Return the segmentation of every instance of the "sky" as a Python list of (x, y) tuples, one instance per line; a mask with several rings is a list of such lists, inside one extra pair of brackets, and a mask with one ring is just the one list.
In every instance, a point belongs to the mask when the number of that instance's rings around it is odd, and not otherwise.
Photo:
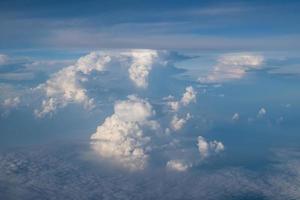
[(2, 0), (0, 6), (0, 111), (0, 199), (109, 199), (184, 199), (233, 200), (300, 199), (300, 149), (299, 142), (300, 94), (299, 15), (300, 1), (278, 1), (183, 1), (179, 0), (167, 1), (71, 1)]
[(67, 1), (10, 1), (3, 0), (1, 4), (0, 24), (2, 28), (0, 49), (4, 51), (18, 52), (22, 51), (33, 52), (37, 54), (41, 51), (56, 50), (54, 52), (75, 50), (79, 51), (103, 48), (135, 48), (168, 49), (211, 50), (299, 50), (299, 27), (295, 25), (299, 22), (298, 1), (265, 1), (183, 1), (179, 0), (171, 1), (124, 1), (120, 0), (104, 1), (76, 1), (71, 3)]

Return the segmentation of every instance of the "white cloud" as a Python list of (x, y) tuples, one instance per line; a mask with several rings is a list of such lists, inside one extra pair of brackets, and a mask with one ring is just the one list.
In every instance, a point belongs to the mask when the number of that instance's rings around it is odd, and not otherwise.
[(92, 147), (101, 157), (113, 160), (115, 162), (120, 164), (124, 167), (134, 170), (140, 170), (146, 168), (148, 157), (147, 153), (150, 149), (149, 145), (150, 137), (144, 136), (143, 128), (147, 127), (152, 128), (158, 127), (153, 125), (154, 121), (148, 119), (155, 114), (151, 105), (147, 101), (134, 96), (129, 96), (128, 100), (116, 102), (114, 108), (114, 114), (109, 117), (107, 117), (102, 125), (98, 126), (97, 131), (91, 137), (92, 141), (91, 143)]
[(187, 86), (185, 90), (186, 90), (182, 97), (181, 102), (184, 106), (185, 106), (191, 103), (192, 102), (196, 102), (196, 97), (197, 93), (193, 88), (192, 86)]
[(115, 112), (115, 113), (121, 120), (126, 121), (141, 122), (155, 114), (151, 106), (148, 102), (144, 101), (142, 101), (137, 97), (133, 95), (130, 95), (129, 97), (128, 95), (129, 101), (120, 101), (116, 103), (114, 108)]
[(128, 70), (130, 79), (134, 82), (137, 87), (146, 88), (148, 85), (148, 77), (150, 72), (152, 68), (152, 65), (154, 61), (158, 56), (158, 52), (154, 50), (132, 50), (131, 52), (127, 53), (127, 52), (122, 55), (129, 55), (132, 59), (132, 63), (129, 69)]
[(196, 101), (196, 97), (197, 93), (192, 86), (189, 86), (185, 88), (185, 92), (184, 92), (180, 101), (175, 101), (173, 96), (169, 96), (164, 98), (166, 100), (171, 100), (167, 102), (167, 104), (171, 109), (171, 111), (176, 112), (183, 106), (186, 106), (193, 102), (195, 103)]
[(232, 117), (233, 122), (234, 121), (238, 121), (240, 118), (239, 113), (235, 113)]
[[(196, 102), (196, 97), (197, 93), (192, 86), (189, 86), (185, 88), (185, 92), (184, 92), (180, 101), (176, 101), (173, 96), (169, 96), (164, 98), (164, 100), (167, 100), (167, 106), (169, 106), (170, 110), (173, 112), (177, 113), (181, 107), (184, 107), (189, 105), (190, 103), (195, 102)], [(183, 127), (186, 123), (191, 117), (190, 113), (186, 113), (188, 114), (184, 117), (183, 118), (179, 118), (177, 114), (174, 114), (171, 120), (170, 125), (170, 130), (168, 127), (165, 131), (165, 133), (169, 134), (171, 128), (173, 131), (177, 131), (183, 128)]]
[(220, 142), (216, 141), (216, 140), (208, 142), (204, 137), (200, 136), (198, 136), (198, 140), (197, 143), (199, 152), (202, 159), (206, 158), (212, 154), (218, 153), (224, 150), (225, 149), (224, 145)]
[(250, 53), (236, 53), (232, 54), (225, 54), (219, 57), (217, 65), (216, 65), (211, 73), (204, 77), (200, 77), (199, 80), (201, 82), (211, 83), (228, 81), (230, 80), (239, 79), (243, 77), (249, 69), (259, 69), (263, 63), (264, 59), (265, 58), (261, 55)]
[(190, 165), (185, 162), (181, 160), (172, 160), (168, 161), (166, 165), (167, 169), (171, 170), (176, 171), (182, 172), (187, 170), (190, 166)]
[(3, 105), (5, 108), (14, 108), (18, 106), (20, 102), (20, 98), (18, 97), (14, 97), (16, 98), (8, 98), (4, 100)]
[(266, 115), (267, 112), (265, 108), (261, 108), (258, 112), (257, 117), (261, 118), (262, 117), (265, 115)]
[(87, 96), (86, 91), (81, 84), (86, 80), (81, 74), (89, 74), (92, 70), (102, 71), (105, 69), (105, 65), (112, 59), (109, 56), (102, 53), (93, 52), (80, 58), (75, 65), (70, 66), (62, 69), (53, 75), (46, 83), (40, 85), (35, 89), (42, 90), (45, 94), (45, 98), (42, 103), (42, 106), (40, 110), (35, 110), (36, 116), (41, 117), (49, 113), (53, 112), (59, 107), (64, 107), (70, 103), (76, 103), (83, 104), (85, 108), (89, 109), (93, 107), (93, 100)]
[(174, 115), (172, 119), (170, 124), (171, 128), (175, 131), (181, 130), (186, 123), (191, 117), (190, 113), (186, 113), (188, 114), (183, 118), (180, 118), (176, 115)]
[(87, 55), (80, 58), (78, 60), (74, 65), (64, 68), (52, 75), (50, 79), (45, 83), (40, 85), (35, 89), (44, 91), (46, 97), (42, 103), (42, 108), (35, 110), (36, 116), (41, 117), (49, 113), (54, 112), (57, 108), (64, 107), (70, 103), (76, 103), (83, 104), (85, 108), (89, 109), (94, 107), (92, 98), (88, 97), (86, 89), (81, 84), (89, 79), (87, 76), (93, 71), (103, 71), (107, 69), (108, 63), (114, 60), (122, 66), (128, 67), (128, 75), (129, 77), (137, 87), (144, 88), (148, 87), (148, 77), (154, 62), (159, 56), (159, 52), (154, 50), (127, 50), (123, 51), (92, 52)]

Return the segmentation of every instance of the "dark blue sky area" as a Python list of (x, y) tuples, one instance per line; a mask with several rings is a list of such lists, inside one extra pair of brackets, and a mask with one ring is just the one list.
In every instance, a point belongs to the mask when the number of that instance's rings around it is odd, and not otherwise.
[(0, 50), (4, 52), (22, 50), (43, 50), (47, 49), (64, 50), (68, 49), (85, 50), (104, 48), (142, 48), (167, 49), (227, 50), (299, 50), (299, 33), (300, 27), (296, 25), (300, 18), (299, 10), (300, 6), (300, 1), (173, 1), (124, 1), (120, 0), (106, 1), (39, 1), (35, 0), (19, 1), (4, 1), (0, 1)]

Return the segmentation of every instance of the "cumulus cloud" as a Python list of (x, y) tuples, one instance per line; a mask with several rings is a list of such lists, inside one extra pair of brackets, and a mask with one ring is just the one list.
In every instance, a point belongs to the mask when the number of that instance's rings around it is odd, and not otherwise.
[(83, 74), (88, 75), (92, 70), (102, 71), (105, 69), (105, 65), (112, 59), (107, 55), (100, 52), (93, 52), (79, 59), (76, 64), (62, 69), (53, 75), (51, 77), (46, 83), (40, 85), (35, 89), (42, 90), (45, 94), (45, 99), (43, 100), (41, 108), (36, 110), (35, 111), (36, 116), (41, 117), (56, 110), (59, 107), (64, 107), (70, 103), (76, 103), (83, 104), (85, 108), (89, 109), (93, 107), (93, 99), (88, 97), (86, 89), (82, 87), (82, 83), (86, 80), (82, 75)]
[(219, 153), (225, 149), (224, 145), (220, 142), (215, 140), (210, 142), (208, 141), (203, 137), (202, 136), (198, 136), (198, 140), (197, 143), (199, 152), (202, 159), (204, 159), (213, 154)]
[[(115, 61), (122, 66), (128, 67), (128, 75), (129, 77), (137, 87), (144, 88), (148, 87), (148, 77), (153, 64), (162, 52), (153, 50), (126, 50), (122, 51), (92, 52), (87, 55), (80, 58), (78, 60), (75, 64), (60, 70), (52, 75), (51, 78), (44, 83), (38, 86), (36, 89), (42, 91), (45, 95), (41, 108), (36, 110), (35, 111), (36, 116), (41, 117), (49, 113), (54, 112), (57, 108), (64, 107), (70, 103), (76, 103), (84, 105), (85, 108), (90, 109), (94, 107), (93, 98), (88, 97), (87, 93), (87, 89), (84, 88), (82, 83), (88, 81), (88, 75), (93, 71), (100, 71), (108, 70), (108, 63)], [(162, 63), (160, 59), (159, 63)]]
[(189, 164), (181, 160), (172, 160), (168, 161), (166, 165), (167, 169), (174, 171), (182, 172), (187, 170), (190, 166)]
[(180, 101), (176, 101), (173, 96), (170, 96), (166, 98), (163, 99), (168, 100), (167, 105), (170, 107), (171, 111), (176, 112), (183, 106), (186, 106), (190, 104), (191, 103), (195, 103), (196, 101), (196, 97), (197, 93), (192, 86), (189, 86), (185, 88), (185, 92), (184, 92)]
[(265, 108), (261, 108), (258, 112), (257, 117), (261, 118), (261, 117), (265, 116), (267, 112)]
[(123, 166), (132, 170), (140, 170), (146, 168), (148, 157), (147, 153), (150, 149), (149, 143), (150, 137), (145, 136), (143, 131), (145, 127), (151, 128), (156, 127), (152, 125), (156, 123), (150, 119), (155, 113), (151, 105), (147, 101), (134, 96), (128, 96), (129, 99), (124, 101), (119, 101), (115, 103), (113, 115), (105, 119), (104, 123), (98, 126), (97, 130), (91, 137), (92, 141), (91, 143), (92, 147), (101, 157), (109, 159), (121, 164)]
[(185, 92), (184, 92), (180, 101), (176, 101), (173, 96), (169, 96), (164, 98), (164, 100), (167, 100), (167, 105), (173, 113), (175, 113), (172, 118), (170, 124), (170, 128), (168, 128), (164, 131), (169, 134), (171, 130), (176, 131), (181, 130), (186, 123), (191, 117), (190, 113), (187, 113), (185, 117), (179, 118), (177, 112), (178, 112), (180, 108), (188, 106), (189, 104), (193, 102), (195, 103), (196, 101), (196, 97), (197, 93), (192, 86), (189, 86), (185, 88)]
[(186, 113), (188, 114), (183, 118), (180, 118), (176, 115), (174, 115), (171, 121), (170, 125), (172, 129), (172, 130), (176, 131), (181, 130), (186, 123), (191, 117), (190, 113)]
[(238, 79), (242, 78), (246, 74), (247, 70), (254, 69), (258, 69), (262, 66), (264, 59), (262, 55), (250, 53), (236, 53), (232, 54), (226, 54), (219, 57), (218, 62), (211, 73), (204, 77), (200, 77), (199, 80), (200, 82), (209, 83), (223, 82), (226, 81)]
[(191, 103), (192, 102), (196, 102), (196, 96), (197, 92), (194, 90), (192, 86), (187, 86), (185, 90), (186, 90), (181, 99), (181, 103), (185, 106)]
[(127, 52), (122, 55), (126, 55), (132, 57), (132, 64), (131, 64), (129, 69), (128, 70), (130, 79), (134, 82), (137, 87), (146, 88), (148, 85), (148, 77), (150, 72), (152, 68), (152, 65), (154, 61), (158, 56), (158, 52), (154, 50), (134, 50), (128, 53)]

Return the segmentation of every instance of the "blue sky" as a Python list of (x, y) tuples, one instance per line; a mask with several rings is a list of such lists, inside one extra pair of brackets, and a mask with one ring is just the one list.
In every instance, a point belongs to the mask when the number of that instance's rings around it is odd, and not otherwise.
[(169, 1), (40, 1), (34, 0), (22, 1), (2, 0), (0, 6), (0, 111), (0, 199), (200, 199), (265, 200), (300, 199), (300, 149), (299, 142), (300, 94), (299, 15), (300, 1), (181, 1), (177, 0)]
[(112, 1), (108, 2), (100, 1), (79, 1), (71, 3), (67, 1), (1, 1), (1, 12), (0, 19), (2, 30), (0, 34), (2, 51), (10, 51), (14, 52), (25, 51), (48, 51), (53, 49), (63, 51), (75, 50), (79, 51), (102, 48), (137, 48), (207, 50), (299, 50), (299, 27), (295, 25), (300, 20), (298, 11), (299, 1), (162, 1)]

